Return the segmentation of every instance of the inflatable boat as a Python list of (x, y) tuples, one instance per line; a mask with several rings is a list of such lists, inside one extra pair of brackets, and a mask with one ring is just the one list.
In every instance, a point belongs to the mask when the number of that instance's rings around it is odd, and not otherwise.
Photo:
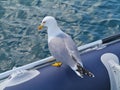
[(116, 34), (118, 35), (111, 36), (104, 39), (93, 42), (82, 46), (78, 47), (78, 49), (80, 52), (81, 57), (84, 67), (93, 73), (94, 73), (95, 77), (92, 78), (87, 76), (84, 76), (84, 78), (81, 78), (76, 75), (69, 67), (63, 64), (61, 67), (54, 67), (50, 65), (55, 62), (55, 60), (52, 56), (35, 62), (19, 67), (15, 67), (11, 70), (4, 72), (0, 74), (0, 90), (120, 90), (120, 67), (119, 63), (120, 59), (120, 34)]

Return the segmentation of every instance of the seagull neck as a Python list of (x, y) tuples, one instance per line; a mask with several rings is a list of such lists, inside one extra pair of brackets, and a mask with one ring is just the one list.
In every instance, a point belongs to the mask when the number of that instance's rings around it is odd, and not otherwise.
[(47, 30), (48, 34), (48, 37), (51, 37), (56, 36), (61, 33), (63, 33), (63, 30), (62, 32), (58, 26), (53, 26), (55, 27), (48, 27), (48, 32)]

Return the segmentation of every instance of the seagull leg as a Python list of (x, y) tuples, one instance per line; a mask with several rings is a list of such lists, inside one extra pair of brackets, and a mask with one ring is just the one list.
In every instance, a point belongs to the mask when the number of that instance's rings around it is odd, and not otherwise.
[(57, 67), (61, 67), (62, 63), (63, 62), (56, 62), (52, 64), (52, 66)]

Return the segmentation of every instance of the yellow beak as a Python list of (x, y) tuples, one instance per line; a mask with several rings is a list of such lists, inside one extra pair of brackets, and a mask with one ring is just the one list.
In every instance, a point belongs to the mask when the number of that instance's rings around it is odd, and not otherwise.
[(42, 30), (44, 26), (44, 24), (43, 26), (42, 24), (38, 26), (38, 30)]

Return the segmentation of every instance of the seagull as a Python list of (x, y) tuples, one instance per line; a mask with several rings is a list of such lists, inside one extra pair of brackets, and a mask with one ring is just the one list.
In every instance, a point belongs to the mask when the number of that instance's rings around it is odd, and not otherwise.
[(38, 30), (43, 30), (41, 29), (45, 26), (47, 27), (48, 39), (48, 43), (49, 49), (52, 55), (58, 62), (54, 63), (53, 66), (60, 67), (62, 64), (63, 63), (69, 66), (79, 77), (83, 78), (83, 75), (86, 75), (90, 77), (94, 77), (94, 74), (90, 72), (86, 69), (83, 66), (82, 62), (80, 58), (79, 52), (75, 43), (69, 35), (64, 32), (58, 27), (57, 22), (55, 18), (51, 16), (48, 16), (44, 17), (44, 18), (41, 23), (38, 27)]

